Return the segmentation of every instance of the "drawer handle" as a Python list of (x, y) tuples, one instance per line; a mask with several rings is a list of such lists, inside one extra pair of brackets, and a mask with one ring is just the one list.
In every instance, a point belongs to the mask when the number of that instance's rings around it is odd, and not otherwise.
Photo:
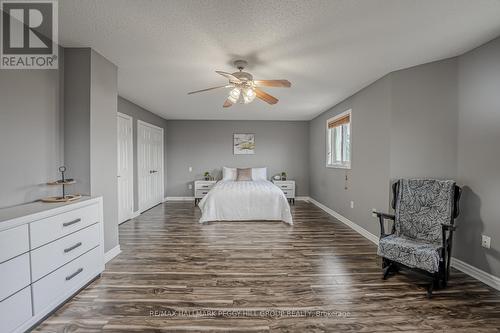
[(79, 268), (77, 271), (70, 275), (65, 278), (67, 282), (68, 281), (72, 279), (83, 271), (83, 268)]
[(209, 192), (202, 192), (202, 194), (207, 194)]
[(282, 185), (282, 188), (288, 188), (288, 186), (284, 185)]
[(206, 188), (210, 187), (208, 186), (210, 185), (204, 185), (201, 187)]
[(81, 246), (82, 244), (82, 242), (79, 242), (74, 245), (68, 248), (64, 249), (64, 253), (67, 253)]
[(69, 226), (79, 222), (81, 221), (81, 218), (79, 218), (75, 219), (75, 220), (63, 223), (63, 227)]

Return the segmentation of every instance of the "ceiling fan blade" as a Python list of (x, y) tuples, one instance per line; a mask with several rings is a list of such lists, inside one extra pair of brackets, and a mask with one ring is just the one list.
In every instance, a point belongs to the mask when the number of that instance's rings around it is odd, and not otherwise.
[(279, 87), (291, 87), (291, 83), (287, 80), (255, 80), (253, 81), (256, 86)]
[(241, 80), (239, 79), (235, 76), (230, 73), (225, 72), (221, 71), (214, 71), (217, 73), (227, 78), (232, 83), (241, 83)]
[(223, 105), (224, 108), (227, 108), (232, 106), (234, 104), (228, 99), (226, 99)]
[(278, 101), (278, 99), (270, 95), (258, 88), (255, 88), (254, 90), (258, 98), (272, 105), (277, 103)]
[(189, 92), (188, 91), (188, 95), (198, 93), (212, 90), (221, 88), (225, 88), (232, 87), (232, 85), (223, 85), (221, 86), (213, 87), (205, 89)]

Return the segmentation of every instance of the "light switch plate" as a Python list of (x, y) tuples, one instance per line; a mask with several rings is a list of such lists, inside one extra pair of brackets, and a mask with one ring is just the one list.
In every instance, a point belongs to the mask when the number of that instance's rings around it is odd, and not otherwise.
[(192, 172), (192, 168), (190, 165), (188, 168), (189, 173), (190, 172)]

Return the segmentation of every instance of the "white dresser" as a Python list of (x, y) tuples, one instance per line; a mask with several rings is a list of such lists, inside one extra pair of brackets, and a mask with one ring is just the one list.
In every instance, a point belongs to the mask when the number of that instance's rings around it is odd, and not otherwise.
[(0, 209), (0, 329), (2, 333), (26, 331), (100, 274), (104, 268), (102, 209), (102, 198), (84, 197), (75, 203), (52, 204), (37, 202), (4, 209)]
[(218, 181), (212, 180), (196, 180), (194, 183), (194, 191), (195, 205), (209, 192), (216, 183)]
[(273, 183), (281, 189), (285, 195), (288, 200), (295, 204), (295, 181), (293, 180), (273, 180)]

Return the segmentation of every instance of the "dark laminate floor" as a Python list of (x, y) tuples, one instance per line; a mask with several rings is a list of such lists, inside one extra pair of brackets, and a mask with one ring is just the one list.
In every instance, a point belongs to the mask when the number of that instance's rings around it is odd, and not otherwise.
[[(103, 276), (65, 305), (36, 329), (36, 332), (239, 332), (380, 332), (403, 331), (498, 332), (500, 325), (500, 293), (458, 271), (453, 271), (449, 288), (443, 291), (436, 291), (432, 300), (425, 299), (425, 284), (416, 284), (414, 278), (400, 274), (383, 282), (375, 245), (311, 204), (299, 201), (293, 209), (295, 225), (291, 227), (281, 222), (220, 222), (203, 225), (197, 223), (200, 213), (190, 202), (161, 205), (120, 226), (120, 241), (122, 253), (107, 265)], [(151, 311), (156, 311), (162, 316), (150, 316)]]

